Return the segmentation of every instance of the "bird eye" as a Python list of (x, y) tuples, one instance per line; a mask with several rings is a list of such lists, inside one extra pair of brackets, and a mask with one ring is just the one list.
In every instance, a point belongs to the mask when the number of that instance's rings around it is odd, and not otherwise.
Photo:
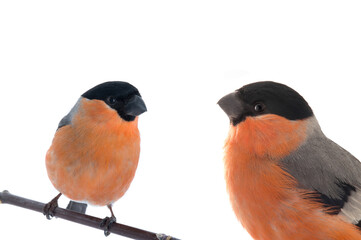
[(262, 103), (256, 103), (254, 106), (254, 110), (259, 113), (264, 111), (265, 109), (265, 105)]
[(109, 96), (107, 100), (109, 104), (115, 104), (117, 101), (115, 97), (110, 96), (110, 98)]

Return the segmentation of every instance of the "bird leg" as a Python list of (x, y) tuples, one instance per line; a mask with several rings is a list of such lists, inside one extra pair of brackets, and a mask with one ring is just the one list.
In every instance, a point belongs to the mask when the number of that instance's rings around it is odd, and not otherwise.
[(48, 203), (44, 206), (43, 211), (43, 213), (49, 221), (55, 214), (55, 210), (58, 206), (58, 200), (62, 194), (63, 193), (60, 193)]
[(106, 206), (109, 208), (109, 209), (111, 213), (111, 217), (105, 217), (102, 221), (100, 225), (100, 227), (104, 228), (104, 234), (105, 236), (109, 236), (110, 232), (109, 230), (110, 230), (112, 224), (116, 222), (116, 218), (114, 214), (112, 209), (112, 205), (110, 204)]

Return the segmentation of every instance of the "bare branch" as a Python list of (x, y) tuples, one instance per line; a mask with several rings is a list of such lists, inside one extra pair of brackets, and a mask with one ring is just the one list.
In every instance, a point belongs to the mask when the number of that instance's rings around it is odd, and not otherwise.
[[(158, 234), (117, 223), (111, 224), (110, 232), (116, 234), (127, 237), (132, 239), (143, 240), (180, 240), (163, 234)], [(55, 209), (54, 214), (55, 217), (60, 218), (102, 230), (105, 230), (100, 227), (101, 223), (103, 219), (97, 218), (89, 215), (81, 214), (76, 212), (70, 211), (59, 207)], [(42, 213), (44, 208), (45, 204), (32, 200), (10, 194), (7, 190), (0, 192), (0, 204), (5, 203), (24, 208)]]

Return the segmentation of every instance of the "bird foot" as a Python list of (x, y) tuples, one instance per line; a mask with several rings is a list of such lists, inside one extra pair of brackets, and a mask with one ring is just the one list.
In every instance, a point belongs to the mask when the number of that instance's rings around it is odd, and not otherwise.
[(109, 230), (110, 230), (112, 224), (116, 222), (116, 220), (115, 216), (110, 216), (112, 217), (105, 217), (102, 221), (100, 225), (100, 227), (104, 229), (104, 234), (105, 236), (109, 236), (110, 232)]
[(57, 195), (57, 196), (44, 206), (43, 211), (43, 213), (49, 221), (50, 220), (55, 216), (55, 210), (58, 206), (58, 200), (61, 195), (61, 193)]

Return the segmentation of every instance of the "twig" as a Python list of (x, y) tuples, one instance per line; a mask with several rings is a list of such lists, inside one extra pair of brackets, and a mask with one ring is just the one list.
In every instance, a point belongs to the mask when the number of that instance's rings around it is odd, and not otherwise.
[[(117, 223), (111, 224), (110, 232), (116, 234), (127, 237), (132, 239), (143, 240), (180, 240), (175, 238), (168, 236), (164, 234), (158, 234)], [(101, 223), (103, 219), (98, 218), (88, 215), (82, 214), (57, 207), (54, 212), (54, 217), (60, 218), (102, 230), (105, 230), (100, 227)], [(5, 190), (6, 191), (0, 192), (0, 204), (5, 203), (13, 205), (35, 211), (43, 213), (44, 203), (39, 202), (21, 197), (10, 194), (9, 191)]]

